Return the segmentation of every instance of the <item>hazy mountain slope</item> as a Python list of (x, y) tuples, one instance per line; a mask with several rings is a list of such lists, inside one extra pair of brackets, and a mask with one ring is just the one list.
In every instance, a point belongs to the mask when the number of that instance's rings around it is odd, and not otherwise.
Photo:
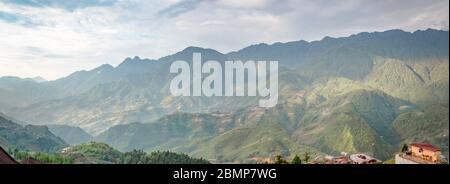
[[(240, 60), (280, 60), (280, 101), (305, 93), (312, 83), (321, 83), (323, 79), (338, 77), (343, 80), (352, 79), (350, 89), (379, 89), (393, 96), (422, 104), (431, 104), (437, 101), (448, 100), (448, 72), (448, 31), (426, 30), (412, 33), (396, 30), (383, 32), (363, 33), (341, 38), (325, 38), (319, 41), (309, 42), (302, 41), (283, 43), (254, 45), (235, 52), (223, 54), (214, 50), (195, 47), (189, 47), (177, 53), (155, 60), (141, 59), (137, 57), (125, 59), (123, 63), (116, 67), (104, 65), (90, 71), (81, 71), (64, 78), (48, 82), (27, 84), (32, 86), (30, 90), (22, 90), (23, 82), (7, 83), (3, 85), (0, 78), (0, 104), (5, 104), (2, 111), (14, 117), (39, 124), (66, 124), (83, 128), (92, 134), (98, 134), (112, 126), (136, 122), (148, 122), (177, 111), (195, 113), (221, 111), (232, 112), (245, 107), (257, 105), (258, 98), (240, 98), (172, 97), (169, 92), (169, 85), (174, 74), (169, 73), (170, 63), (177, 60), (191, 61), (193, 52), (201, 52), (203, 60), (216, 60), (220, 62), (231, 59)], [(336, 84), (337, 88), (348, 91), (345, 85)], [(326, 96), (315, 91), (317, 97)]]
[(398, 114), (410, 108), (407, 102), (394, 98), (380, 91), (355, 90), (332, 98), (320, 104), (316, 107), (308, 109), (302, 119), (303, 124), (298, 128), (294, 134), (295, 139), (300, 143), (310, 145), (316, 147), (325, 152), (347, 152), (351, 153), (360, 152), (366, 152), (381, 158), (387, 158), (392, 150), (392, 145), (396, 143), (398, 139), (392, 127), (392, 123)]
[[(288, 155), (302, 149), (316, 148), (325, 153), (354, 152), (366, 152), (381, 158), (388, 158), (402, 142), (428, 140), (448, 150), (448, 140), (443, 139), (446, 128), (445, 107), (448, 115), (448, 104), (440, 104), (449, 100), (449, 82), (448, 31), (431, 30), (410, 33), (399, 30), (358, 34), (341, 38), (325, 38), (319, 41), (309, 42), (301, 41), (282, 43), (253, 45), (235, 52), (224, 54), (212, 49), (189, 47), (177, 53), (155, 60), (141, 59), (137, 57), (125, 59), (123, 63), (115, 67), (104, 65), (89, 71), (80, 71), (59, 80), (38, 83), (32, 80), (10, 77), (0, 78), (0, 110), (13, 117), (36, 124), (62, 124), (80, 127), (93, 135), (102, 134), (96, 138), (122, 150), (138, 148), (147, 150), (164, 149), (175, 150), (225, 161), (240, 161), (267, 156), (277, 152)], [(279, 77), (279, 101), (276, 107), (266, 109), (257, 107), (259, 97), (174, 97), (169, 92), (170, 81), (176, 75), (168, 73), (171, 62), (178, 60), (191, 62), (193, 52), (201, 52), (203, 60), (216, 60), (222, 63), (227, 60), (280, 60)], [(417, 133), (429, 125), (431, 130)]]
[(7, 114), (5, 114), (1, 112), (0, 113), (0, 117), (1, 117), (7, 120), (11, 121), (15, 123), (23, 126), (28, 124), (27, 122), (21, 121), (6, 115)]
[[(2, 103), (7, 100), (12, 102), (8, 103), (13, 107), (20, 107), (44, 101), (65, 98), (82, 94), (86, 92), (95, 86), (107, 83), (115, 82), (126, 79), (129, 76), (143, 73), (151, 71), (149, 69), (160, 64), (155, 65), (156, 61), (136, 57), (134, 58), (126, 58), (122, 64), (114, 68), (110, 65), (106, 64), (89, 71), (78, 71), (66, 77), (51, 81), (45, 81), (37, 82), (34, 80), (29, 78), (25, 79), (21, 79), (16, 77), (0, 77), (0, 97), (4, 93), (9, 92), (9, 97), (16, 97), (21, 100), (7, 99), (2, 100)], [(162, 71), (157, 69), (156, 69), (156, 71)]]
[(448, 49), (449, 41), (449, 36), (448, 31), (429, 30), (410, 33), (399, 30), (391, 30), (383, 32), (365, 33), (360, 33), (349, 37), (337, 38), (333, 38), (327, 37), (319, 41), (310, 42), (300, 41), (284, 43), (276, 43), (272, 45), (262, 44), (254, 45), (229, 54), (230, 58), (249, 60), (247, 59), (260, 60), (279, 60), (280, 62), (289, 66), (297, 66), (301, 72), (314, 76), (341, 76), (355, 79), (364, 77), (369, 73), (372, 68), (372, 61), (375, 56), (405, 60), (420, 60), (432, 58), (444, 58), (448, 60), (449, 53)]
[(418, 141), (421, 142), (427, 142), (441, 147), (443, 152), (448, 156), (449, 142), (448, 138), (449, 132), (449, 108), (448, 104), (439, 104), (427, 106), (423, 108), (408, 112), (402, 114), (397, 117), (393, 123), (394, 130), (396, 131), (400, 139), (400, 143), (406, 142), (405, 143)]
[(38, 83), (47, 82), (47, 80), (45, 78), (38, 76), (37, 77), (29, 78)]
[(132, 122), (159, 116), (158, 106), (158, 102), (153, 102), (154, 97), (151, 89), (138, 87), (128, 83), (108, 83), (94, 88), (83, 94), (63, 99), (37, 103), (26, 108), (14, 115), (21, 116), (24, 120), (31, 121), (33, 118), (35, 122), (45, 125), (47, 121), (62, 124), (62, 123), (73, 126), (78, 126), (86, 130), (90, 133), (99, 133), (114, 125)]
[(352, 153), (364, 153), (372, 155), (378, 158), (383, 159), (390, 157), (393, 150), (391, 146), (377, 134), (375, 130), (371, 127), (368, 124), (364, 119), (354, 114), (335, 113), (332, 118), (324, 119), (325, 123), (313, 128), (309, 128), (308, 132), (302, 133), (302, 136), (298, 137), (299, 142), (308, 144), (321, 150), (326, 153), (337, 154), (341, 152)]
[[(150, 149), (166, 143), (180, 139), (187, 141), (211, 136), (230, 129), (231, 118), (226, 114), (197, 114), (175, 113), (175, 114), (164, 117), (152, 123), (143, 124), (139, 123), (135, 123), (124, 125), (120, 125), (112, 128), (96, 137), (97, 141), (105, 142), (121, 150), (144, 149)], [(171, 145), (175, 147), (179, 145)]]
[(295, 154), (299, 154), (307, 151), (317, 153), (318, 151), (305, 145), (298, 145), (290, 139), (290, 132), (296, 127), (297, 119), (301, 110), (294, 111), (294, 109), (288, 109), (287, 104), (273, 109), (267, 109), (256, 107), (238, 111), (232, 114), (224, 113), (198, 114), (174, 113), (176, 114), (166, 116), (154, 122), (145, 124), (137, 123), (116, 126), (111, 128), (97, 137), (98, 141), (105, 142), (122, 150), (140, 149), (144, 149), (148, 151), (157, 150), (171, 150), (189, 153), (195, 156), (216, 160), (218, 162), (230, 162), (234, 161), (245, 162), (255, 162), (260, 159), (265, 159), (270, 158), (277, 154), (282, 154), (288, 156)]
[(25, 150), (47, 152), (56, 151), (68, 145), (60, 138), (56, 136), (49, 131), (47, 127), (43, 126), (28, 125), (24, 126), (24, 127), (13, 122), (0, 116), (0, 145), (5, 148), (15, 148)]
[[(161, 80), (148, 73), (141, 73), (138, 75), (130, 75), (123, 80), (116, 82), (101, 84), (94, 87), (85, 93), (79, 95), (56, 100), (42, 102), (31, 105), (18, 111), (11, 112), (14, 116), (21, 117), (25, 120), (41, 124), (49, 122), (62, 123), (73, 126), (78, 126), (95, 135), (115, 125), (124, 124), (135, 122), (146, 122), (158, 119), (158, 118), (176, 111), (187, 112), (202, 112), (227, 111), (231, 112), (237, 109), (258, 104), (259, 97), (175, 97), (170, 95), (167, 85), (171, 82), (163, 83), (170, 80), (160, 74)], [(286, 69), (281, 69), (280, 74), (280, 101), (291, 96), (308, 84), (308, 79)]]
[(247, 109), (244, 111), (238, 111), (233, 114), (233, 119), (236, 123), (234, 128), (211, 139), (204, 140), (192, 154), (207, 158), (211, 158), (223, 162), (241, 162), (248, 163), (261, 162), (261, 160), (270, 159), (277, 155), (282, 155), (288, 157), (292, 157), (307, 152), (311, 154), (316, 154), (321, 152), (319, 150), (302, 144), (298, 144), (291, 136), (293, 132), (301, 124), (300, 119), (303, 115), (303, 101), (297, 99), (298, 95), (290, 102), (280, 104), (273, 108), (268, 109), (256, 107)]
[(52, 91), (48, 91), (42, 83), (38, 83), (30, 79), (23, 79), (16, 77), (0, 77), (0, 106), (1, 104), (0, 110), (4, 110), (11, 107), (24, 107), (31, 104), (35, 103), (41, 100), (49, 100), (48, 96), (53, 95)]
[(449, 74), (448, 66), (448, 60), (440, 60), (418, 61), (412, 62), (389, 59), (378, 58), (375, 62), (374, 70), (367, 76), (367, 82), (370, 86), (384, 91), (394, 96), (419, 104), (427, 104), (438, 103), (442, 101), (448, 101), (448, 96), (449, 92), (448, 90), (449, 82), (448, 78)]
[(82, 129), (78, 127), (74, 127), (66, 125), (47, 125), (47, 126), (52, 133), (61, 138), (66, 142), (69, 144), (73, 145), (77, 145), (83, 143), (85, 143), (93, 140), (95, 138), (89, 134)]
[(342, 151), (351, 153), (364, 152), (374, 155), (382, 159), (388, 158), (395, 149), (399, 139), (393, 128), (392, 123), (400, 113), (413, 109), (407, 102), (392, 97), (380, 91), (357, 90), (327, 99), (315, 107), (305, 109), (306, 104), (303, 96), (297, 96), (285, 103), (280, 104), (276, 107), (268, 109), (256, 107), (247, 109), (230, 114), (176, 114), (167, 116), (155, 122), (144, 124), (139, 123), (116, 126), (101, 134), (97, 139), (112, 145), (122, 150), (141, 149), (149, 150), (164, 149), (174, 150), (189, 153), (196, 156), (214, 159), (220, 162), (229, 162), (233, 161), (250, 162), (255, 159), (268, 158), (276, 154), (282, 154), (288, 156), (308, 151), (316, 153), (321, 152), (337, 154)]
[(208, 140), (191, 153), (193, 155), (211, 159), (221, 162), (255, 163), (259, 161), (272, 158), (277, 155), (282, 155), (288, 157), (292, 157), (297, 154), (299, 155), (307, 152), (311, 154), (316, 154), (321, 152), (311, 147), (299, 144), (292, 140), (288, 131), (287, 131), (277, 123), (265, 123), (256, 125), (241, 127), (234, 129)]

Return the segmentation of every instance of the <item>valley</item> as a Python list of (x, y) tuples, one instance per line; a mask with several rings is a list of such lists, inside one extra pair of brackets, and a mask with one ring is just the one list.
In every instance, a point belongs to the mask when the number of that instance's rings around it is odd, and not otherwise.
[[(121, 152), (130, 152), (136, 149), (151, 153), (160, 150), (168, 150), (185, 153), (196, 158), (204, 158), (215, 163), (254, 163), (280, 155), (290, 159), (297, 155), (338, 155), (343, 152), (350, 153), (365, 153), (382, 160), (392, 159), (394, 153), (399, 151), (404, 143), (426, 142), (439, 146), (448, 159), (449, 111), (449, 32), (429, 29), (415, 32), (392, 30), (382, 32), (362, 33), (340, 38), (326, 38), (315, 42), (298, 41), (282, 43), (252, 45), (237, 51), (224, 54), (212, 49), (189, 47), (177, 53), (154, 60), (136, 57), (125, 59), (119, 66), (103, 65), (91, 71), (78, 71), (66, 77), (52, 81), (36, 81), (14, 77), (0, 77), (0, 146), (47, 152), (54, 152), (70, 145), (74, 146), (92, 141), (105, 143)], [(229, 60), (279, 61), (279, 73), (278, 104), (270, 108), (258, 107), (259, 97), (249, 96), (238, 97), (174, 96), (170, 93), (170, 81), (177, 75), (169, 73), (171, 63), (180, 59), (192, 65), (192, 53), (202, 53), (202, 61), (215, 60), (222, 65)], [(247, 87), (246, 79), (243, 87)]]

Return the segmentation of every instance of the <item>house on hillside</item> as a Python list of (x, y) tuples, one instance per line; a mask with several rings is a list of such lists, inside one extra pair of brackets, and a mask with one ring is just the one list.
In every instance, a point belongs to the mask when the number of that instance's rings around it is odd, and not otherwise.
[(398, 164), (438, 164), (442, 163), (442, 159), (441, 152), (440, 148), (439, 148), (427, 143), (412, 143), (406, 152), (398, 154), (395, 155), (395, 163)]
[(375, 158), (365, 154), (354, 154), (350, 155), (350, 160), (351, 160), (353, 164), (377, 164), (381, 163), (381, 161)]
[(339, 156), (332, 156), (328, 155), (324, 157), (320, 156), (315, 158), (313, 161), (309, 162), (309, 164), (377, 164), (381, 163), (381, 161), (375, 158), (368, 155), (359, 153), (360, 154), (353, 154), (349, 155), (346, 153)]
[(436, 163), (440, 161), (440, 158), (441, 152), (440, 148), (434, 147), (433, 145), (424, 143), (415, 143), (411, 144), (411, 155), (414, 156)]
[(18, 162), (13, 159), (1, 146), (0, 148), (0, 164), (18, 164)]

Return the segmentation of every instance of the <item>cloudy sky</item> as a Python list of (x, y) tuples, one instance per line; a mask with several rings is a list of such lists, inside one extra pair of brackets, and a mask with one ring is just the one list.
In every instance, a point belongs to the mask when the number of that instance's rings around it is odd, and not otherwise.
[(252, 44), (282, 42), (297, 40), (319, 40), (326, 36), (339, 37), (365, 31), (371, 32), (392, 29), (402, 29), (408, 31), (430, 28), (449, 30), (449, 0), (275, 0), (70, 0), (0, 0), (0, 77), (9, 75), (24, 77), (41, 76), (48, 79), (55, 79), (69, 74), (75, 71), (91, 69), (105, 63), (115, 66), (128, 57), (137, 56), (154, 59), (179, 51), (188, 46), (197, 46), (215, 49), (224, 53), (242, 48)]

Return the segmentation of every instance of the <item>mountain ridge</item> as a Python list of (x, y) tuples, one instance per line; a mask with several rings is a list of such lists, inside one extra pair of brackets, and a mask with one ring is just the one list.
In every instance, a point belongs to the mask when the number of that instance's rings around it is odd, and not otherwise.
[[(208, 48), (188, 47), (176, 53), (154, 60), (130, 57), (117, 66), (103, 65), (89, 71), (79, 71), (58, 80), (38, 83), (12, 78), (0, 78), (0, 111), (12, 117), (40, 125), (61, 124), (79, 127), (98, 138), (109, 133), (110, 137), (104, 136), (104, 141), (123, 149), (140, 148), (150, 150), (161, 148), (174, 149), (209, 158), (221, 159), (226, 162), (236, 160), (242, 161), (257, 157), (266, 157), (276, 153), (291, 155), (303, 150), (333, 154), (341, 152), (366, 152), (385, 159), (403, 142), (424, 139), (443, 146), (443, 150), (448, 153), (448, 145), (442, 137), (448, 129), (444, 123), (448, 117), (444, 108), (433, 109), (428, 107), (448, 106), (449, 81), (448, 31), (429, 30), (409, 32), (398, 30), (357, 34), (347, 37), (336, 38), (326, 37), (321, 40), (310, 42), (302, 41), (268, 44), (257, 44), (233, 52), (223, 53)], [(192, 61), (193, 52), (201, 52), (203, 61), (216, 60), (222, 63), (227, 60), (278, 60), (280, 64), (279, 71), (279, 103), (275, 108), (266, 109), (257, 107), (257, 97), (173, 97), (169, 91), (169, 83), (174, 74), (170, 74), (168, 69), (174, 60)], [(222, 122), (229, 126), (218, 128), (213, 122)], [(250, 134), (248, 141), (233, 139), (237, 137), (245, 137)], [(218, 114), (232, 118), (225, 122)], [(419, 122), (411, 124), (411, 118), (419, 118)], [(266, 135), (274, 139), (263, 139), (261, 135)], [(159, 129), (153, 136), (146, 134)], [(428, 131), (419, 127), (433, 127)], [(195, 124), (199, 118), (204, 124)], [(420, 112), (427, 115), (421, 116), (414, 114)], [(130, 134), (124, 137), (122, 130)], [(414, 137), (419, 130), (424, 132)], [(213, 146), (223, 144), (223, 148)], [(212, 128), (206, 130), (202, 125)], [(227, 149), (230, 154), (223, 154)]]

